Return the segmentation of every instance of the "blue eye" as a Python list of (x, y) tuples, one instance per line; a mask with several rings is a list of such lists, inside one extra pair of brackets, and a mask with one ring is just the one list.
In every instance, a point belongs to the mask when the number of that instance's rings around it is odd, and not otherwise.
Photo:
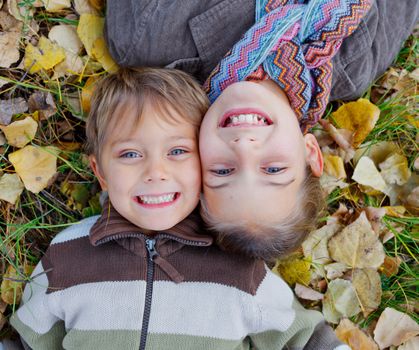
[(183, 149), (176, 148), (176, 149), (171, 150), (169, 153), (169, 155), (173, 155), (173, 156), (185, 154), (187, 151)]
[(223, 169), (218, 169), (212, 170), (210, 171), (216, 175), (221, 176), (227, 176), (231, 174), (234, 170), (234, 168), (225, 168)]
[(286, 168), (274, 167), (268, 167), (264, 168), (264, 171), (268, 174), (276, 174), (284, 170)]
[(124, 158), (139, 158), (140, 156), (140, 154), (136, 152), (132, 151), (128, 151), (130, 152), (126, 152), (120, 155), (122, 156), (119, 157)]

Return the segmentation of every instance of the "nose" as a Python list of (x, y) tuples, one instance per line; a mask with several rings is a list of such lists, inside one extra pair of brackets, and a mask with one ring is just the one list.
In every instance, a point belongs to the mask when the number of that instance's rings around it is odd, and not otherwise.
[(148, 164), (145, 172), (144, 173), (143, 178), (145, 183), (151, 183), (168, 180), (168, 174), (165, 168), (164, 163), (163, 161), (159, 160), (155, 161), (152, 161)]

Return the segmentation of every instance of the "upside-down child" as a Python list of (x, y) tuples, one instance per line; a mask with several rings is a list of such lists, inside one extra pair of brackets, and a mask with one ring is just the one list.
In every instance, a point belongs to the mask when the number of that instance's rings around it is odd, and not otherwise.
[(198, 128), (208, 103), (204, 91), (185, 73), (174, 70), (145, 68), (140, 70), (124, 69), (103, 79), (96, 88), (87, 127), (88, 150), (92, 167), (103, 189), (108, 192), (109, 200), (104, 206), (102, 215), (89, 218), (64, 230), (54, 238), (25, 289), (23, 303), (12, 317), (11, 323), (31, 349), (138, 349), (158, 350), (283, 349), (350, 349), (340, 343), (319, 312), (304, 309), (296, 301), (290, 288), (267, 268), (262, 260), (223, 251), (212, 242), (212, 237), (206, 234), (196, 210), (201, 187), (201, 175), (198, 152)]

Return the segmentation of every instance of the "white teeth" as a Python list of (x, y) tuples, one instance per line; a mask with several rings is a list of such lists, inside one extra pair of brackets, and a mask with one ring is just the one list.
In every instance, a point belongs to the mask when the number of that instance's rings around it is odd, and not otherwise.
[(232, 120), (233, 124), (237, 124), (239, 121), (238, 117), (233, 117)]
[(242, 123), (246, 121), (246, 116), (242, 114), (240, 115), (239, 116), (239, 122)]
[(239, 114), (241, 115), (229, 117), (225, 125), (232, 125), (232, 126), (240, 124), (245, 124), (264, 125), (268, 125), (266, 118), (260, 116), (256, 114)]
[(172, 202), (174, 199), (175, 193), (173, 193), (171, 194), (164, 195), (158, 196), (139, 196), (142, 202), (146, 204), (159, 204), (163, 203)]
[(253, 123), (253, 115), (246, 115), (245, 117), (246, 123)]

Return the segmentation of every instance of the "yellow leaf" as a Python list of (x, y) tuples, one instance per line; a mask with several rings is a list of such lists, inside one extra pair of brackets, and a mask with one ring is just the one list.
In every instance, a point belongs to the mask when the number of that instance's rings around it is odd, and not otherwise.
[(102, 64), (103, 67), (107, 72), (112, 73), (117, 71), (118, 67), (118, 66), (110, 55), (104, 39), (105, 38), (101, 37), (97, 39), (96, 39), (93, 43), (91, 51), (92, 57)]
[(403, 217), (403, 214), (406, 212), (406, 208), (403, 206), (384, 206), (386, 207), (382, 207), (386, 210), (386, 215), (394, 217)]
[(98, 13), (98, 11), (90, 4), (88, 0), (74, 0), (74, 5), (76, 12), (80, 15), (87, 13), (97, 15)]
[(411, 338), (419, 334), (419, 325), (411, 318), (408, 315), (391, 308), (387, 307), (382, 313), (378, 321), (374, 331), (374, 339), (381, 349), (387, 348), (392, 345), (397, 346), (405, 342)]
[(100, 79), (96, 76), (92, 76), (87, 79), (87, 80), (82, 90), (81, 102), (83, 111), (86, 114), (88, 114), (90, 110), (91, 104), (90, 106), (90, 101), (96, 85), (96, 82)]
[(89, 56), (92, 57), (92, 48), (95, 41), (99, 38), (103, 37), (104, 18), (95, 15), (89, 14), (83, 14), (80, 16), (79, 23), (77, 29), (77, 33), (85, 48)]
[(394, 153), (402, 153), (399, 147), (396, 143), (388, 141), (382, 141), (377, 143), (371, 143), (365, 144), (355, 152), (354, 160), (356, 164), (361, 157), (366, 156), (373, 160), (374, 164), (377, 166), (382, 162), (389, 156)]
[(56, 172), (57, 152), (58, 152), (56, 148), (51, 146), (45, 147), (36, 147), (29, 145), (20, 150), (9, 154), (9, 160), (13, 165), (17, 173), (23, 181), (25, 188), (34, 193), (37, 193), (46, 188), (49, 182)]
[(369, 157), (363, 156), (365, 157), (361, 157), (356, 166), (353, 173), (352, 178), (355, 181), (359, 184), (370, 187), (374, 189), (383, 193), (387, 193), (387, 187), (385, 182), (375, 165), (373, 161)]
[(24, 186), (17, 174), (4, 174), (0, 179), (0, 199), (8, 202), (12, 204), (15, 204), (20, 195), (24, 188)]
[[(3, 280), (1, 284), (1, 299), (6, 303), (10, 305), (19, 304), (22, 296), (24, 281), (25, 276), (22, 276), (22, 273), (18, 273), (13, 266), (9, 265), (6, 272), (3, 276)], [(23, 275), (30, 275), (34, 267), (30, 265), (25, 265), (23, 268)]]
[(4, 133), (9, 144), (15, 147), (21, 148), (31, 141), (34, 137), (36, 133), (38, 125), (30, 116), (26, 118), (12, 123), (7, 126), (0, 126), (0, 128)]
[(100, 10), (104, 7), (105, 1), (106, 0), (89, 0), (90, 5), (94, 7), (95, 9)]
[(329, 240), (328, 249), (331, 256), (335, 261), (343, 263), (354, 268), (374, 268), (376, 269), (381, 266), (384, 261), (384, 248), (378, 237), (374, 232), (366, 216), (365, 212), (362, 212), (357, 220), (346, 227)]
[(343, 342), (349, 345), (352, 350), (378, 350), (378, 347), (376, 343), (360, 329), (348, 319), (342, 319), (335, 331), (338, 338)]
[(341, 157), (330, 154), (324, 154), (324, 171), (329, 175), (336, 178), (337, 179), (346, 179), (346, 173), (344, 167), (343, 159)]
[(365, 269), (354, 269), (352, 276), (352, 283), (356, 291), (361, 307), (364, 317), (366, 317), (373, 311), (377, 309), (380, 304), (381, 300), (382, 293), (380, 276), (376, 270), (367, 268)]
[(304, 285), (308, 285), (310, 281), (311, 276), (310, 271), (310, 262), (301, 258), (296, 254), (295, 254), (283, 259), (277, 260), (276, 264), (273, 269), (273, 271), (281, 276), (289, 285), (293, 285), (297, 282)]
[(408, 163), (407, 159), (404, 155), (396, 153), (390, 156), (383, 162), (378, 165), (381, 170), (381, 174), (383, 178), (386, 183), (392, 185), (392, 184), (403, 185), (407, 182), (411, 175), (411, 173), (408, 167)]
[(37, 47), (36, 47), (29, 43), (26, 47), (24, 62), (25, 69), (29, 70), (30, 74), (36, 73), (43, 69), (48, 70), (52, 68), (59, 63), (65, 59), (65, 52), (63, 48), (56, 44), (54, 44), (45, 37), (41, 36)]
[(64, 9), (71, 7), (71, 1), (69, 0), (42, 0), (47, 11), (48, 12), (59, 12)]
[(354, 136), (353, 143), (354, 147), (359, 146), (364, 141), (375, 125), (379, 117), (380, 112), (379, 108), (366, 99), (361, 98), (355, 102), (350, 102), (340, 107), (337, 111), (331, 115), (336, 123), (338, 128), (348, 129), (354, 132)]
[(380, 269), (385, 276), (390, 277), (397, 274), (399, 269), (399, 267), (402, 261), (399, 257), (391, 257), (386, 255), (385, 258), (384, 262)]

